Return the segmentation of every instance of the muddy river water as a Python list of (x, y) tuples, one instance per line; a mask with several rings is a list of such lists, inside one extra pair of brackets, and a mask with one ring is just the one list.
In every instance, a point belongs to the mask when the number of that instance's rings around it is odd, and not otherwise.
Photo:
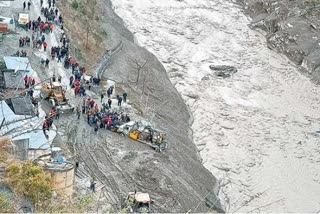
[[(220, 196), (228, 212), (316, 212), (320, 210), (320, 133), (319, 88), (302, 75), (287, 58), (268, 49), (263, 34), (249, 29), (250, 19), (243, 14), (240, 8), (228, 0), (113, 0), (115, 10), (124, 20), (129, 30), (135, 34), (138, 43), (156, 55), (166, 68), (171, 80), (190, 108), (194, 118), (192, 126), (194, 141), (198, 147), (205, 166), (219, 179), (221, 187)], [(233, 65), (239, 70), (232, 77), (224, 79), (217, 78), (209, 68), (209, 65)]]

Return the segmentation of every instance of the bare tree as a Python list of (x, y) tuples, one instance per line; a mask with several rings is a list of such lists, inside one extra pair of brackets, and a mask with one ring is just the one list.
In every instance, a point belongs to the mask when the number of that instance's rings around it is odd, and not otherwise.
[(89, 39), (89, 34), (93, 32), (95, 23), (95, 18), (97, 2), (96, 0), (85, 0), (84, 4), (82, 7), (82, 11), (81, 9), (82, 14), (81, 14), (84, 18), (84, 22), (86, 34), (86, 41), (85, 48), (88, 49)]
[(148, 69), (145, 69), (145, 71), (143, 73), (142, 88), (141, 96), (143, 96), (144, 95), (146, 83), (148, 82), (149, 74), (150, 73)]
[(140, 77), (142, 73), (143, 70), (145, 70), (147, 63), (147, 61), (145, 60), (132, 59), (130, 60), (130, 64), (134, 69), (135, 67), (136, 73), (136, 79), (135, 81), (131, 81), (129, 75), (131, 73), (128, 73), (128, 82), (136, 84), (137, 87), (139, 85)]

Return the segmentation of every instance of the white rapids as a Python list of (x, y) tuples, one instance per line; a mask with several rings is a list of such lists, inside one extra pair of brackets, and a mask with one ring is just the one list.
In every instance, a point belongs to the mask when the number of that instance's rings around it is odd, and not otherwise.
[[(113, 0), (114, 9), (124, 20), (128, 28), (135, 34), (138, 43), (156, 55), (164, 65), (172, 82), (180, 93), (191, 110), (194, 118), (192, 126), (194, 133), (194, 142), (198, 147), (205, 166), (219, 179), (221, 187), (221, 197), (229, 212), (316, 212), (320, 210), (320, 134), (319, 88), (298, 72), (297, 68), (285, 57), (268, 49), (263, 35), (250, 29), (247, 25), (251, 22), (242, 12), (240, 8), (228, 0)], [(209, 68), (209, 65), (233, 65), (239, 70), (232, 77), (224, 79), (217, 78)]]

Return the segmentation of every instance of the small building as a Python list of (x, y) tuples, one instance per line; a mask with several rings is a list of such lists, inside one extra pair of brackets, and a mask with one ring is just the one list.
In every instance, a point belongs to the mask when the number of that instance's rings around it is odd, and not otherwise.
[(26, 74), (27, 76), (29, 72), (26, 72), (20, 71), (15, 73), (13, 72), (5, 72), (3, 73), (4, 77), (4, 84), (6, 89), (18, 89), (23, 90), (25, 89), (24, 78)]
[(31, 65), (28, 58), (26, 57), (19, 57), (5, 56), (3, 57), (7, 70), (10, 71), (18, 71), (31, 72), (32, 70)]
[(31, 97), (29, 96), (24, 96), (22, 97), (15, 97), (8, 100), (7, 101), (7, 102), (13, 111), (16, 115), (36, 115), (36, 110), (33, 104), (32, 105)]
[(43, 166), (45, 171), (49, 173), (50, 173), (53, 186), (53, 190), (57, 193), (58, 196), (67, 197), (71, 197), (73, 193), (73, 189), (75, 176), (75, 172), (74, 170), (75, 164), (71, 162), (64, 159), (62, 155), (62, 150), (58, 147), (54, 147), (51, 149), (51, 153), (44, 155), (39, 157), (36, 161), (38, 165)]
[(34, 159), (48, 152), (50, 148), (50, 143), (52, 139), (47, 139), (41, 129), (41, 123), (40, 128), (36, 128), (39, 121), (37, 117), (33, 116), (23, 115), (16, 115), (5, 101), (0, 101), (0, 122), (2, 126), (0, 128), (0, 136), (5, 135), (11, 137), (12, 141), (15, 146), (13, 152), (17, 159), (23, 160)]
[(18, 136), (13, 139), (13, 143), (15, 146), (14, 153), (15, 157), (21, 160), (33, 160), (49, 152), (50, 150), (50, 145), (44, 134), (41, 130), (34, 130), (27, 133)]

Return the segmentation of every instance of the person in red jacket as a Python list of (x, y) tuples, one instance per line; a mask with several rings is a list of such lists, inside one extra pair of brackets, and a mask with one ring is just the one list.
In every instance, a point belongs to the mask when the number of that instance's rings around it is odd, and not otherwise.
[(75, 96), (79, 93), (80, 88), (77, 86), (75, 86), (74, 90)]
[(43, 43), (44, 50), (46, 53), (47, 43), (46, 42)]

